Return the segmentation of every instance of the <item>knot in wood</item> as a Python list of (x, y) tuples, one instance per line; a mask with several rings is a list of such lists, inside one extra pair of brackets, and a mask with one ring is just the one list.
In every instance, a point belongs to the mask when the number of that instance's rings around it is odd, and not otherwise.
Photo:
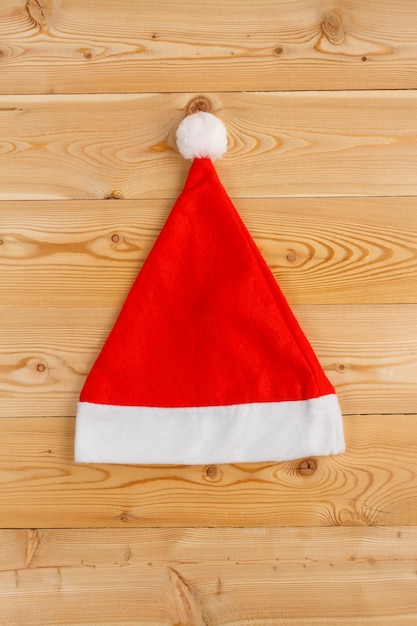
[(207, 465), (202, 470), (202, 479), (206, 481), (213, 482), (219, 482), (222, 480), (223, 474), (222, 470), (218, 466), (214, 465)]
[(53, 6), (53, 0), (27, 0), (26, 5), (26, 10), (28, 14), (34, 23), (38, 24), (38, 26), (43, 27), (47, 25), (51, 15)]
[(211, 465), (206, 468), (206, 473), (207, 477), (211, 479), (215, 479), (218, 475), (219, 471), (218, 469), (215, 465)]
[(331, 43), (336, 45), (340, 44), (344, 41), (345, 37), (345, 33), (342, 20), (336, 13), (332, 13), (327, 16), (322, 23), (322, 29), (324, 34)]
[(113, 191), (108, 195), (104, 197), (104, 200), (117, 200), (121, 199), (121, 196), (117, 194), (117, 193)]
[(312, 474), (316, 471), (317, 467), (317, 463), (314, 459), (310, 458), (301, 461), (297, 469), (298, 474), (302, 476), (308, 476)]
[(119, 517), (119, 518), (121, 522), (126, 523), (133, 522), (137, 520), (137, 517), (132, 513), (127, 511), (123, 511)]
[(211, 113), (212, 111), (212, 106), (210, 101), (206, 97), (202, 96), (197, 96), (188, 102), (186, 106), (186, 116), (200, 111)]

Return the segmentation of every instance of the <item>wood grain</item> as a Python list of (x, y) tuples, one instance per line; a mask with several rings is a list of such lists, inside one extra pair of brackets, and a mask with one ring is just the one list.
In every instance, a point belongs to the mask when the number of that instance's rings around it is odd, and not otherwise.
[(404, 527), (382, 528), (319, 528), (301, 529), (256, 527), (252, 528), (182, 529), (162, 529), (9, 530), (0, 533), (3, 549), (0, 558), (0, 620), (6, 624), (43, 626), (47, 624), (123, 624), (203, 626), (207, 624), (221, 626), (332, 624), (341, 623), (348, 626), (410, 624), (417, 618), (417, 597), (415, 593), (415, 555), (417, 548), (417, 529)]
[[(0, 527), (0, 624), (42, 626), (410, 626), (417, 623), (416, 568), (417, 542), (417, 178), (417, 3), (410, 0), (344, 1), (302, 0), (157, 0), (0, 0)], [(347, 449), (344, 455), (276, 463), (211, 466), (142, 466), (82, 465), (73, 463), (74, 415), (80, 387), (108, 333), (137, 272), (144, 261), (184, 183), (189, 166), (177, 153), (174, 134), (190, 99), (200, 94), (210, 98), (214, 113), (227, 124), (230, 149), (215, 167), (335, 386), (343, 409)]]
[[(259, 199), (237, 199), (236, 206), (290, 304), (348, 304), (417, 303), (417, 215), (415, 198), (263, 198)], [(120, 305), (151, 248), (171, 208), (173, 200), (162, 199), (129, 201), (73, 201), (68, 209), (66, 201), (34, 202), (2, 202), (0, 214), (0, 285), (3, 305), (47, 305), (70, 307)]]
[(97, 0), (93, 3), (82, 0), (2, 0), (0, 8), (0, 66), (2, 74), (1, 93), (153, 92), (204, 90), (250, 90), (395, 89), (416, 88), (417, 50), (415, 35), (417, 28), (417, 6), (409, 0), (381, 0), (377, 3), (354, 0), (331, 4), (315, 0), (251, 1), (195, 0), (177, 3), (172, 0), (142, 0), (139, 4), (134, 0)]
[(269, 463), (208, 466), (130, 466), (73, 464), (74, 418), (4, 418), (0, 420), (0, 526), (4, 528), (48, 527), (112, 527), (253, 526), (381, 526), (417, 524), (417, 415), (362, 415), (344, 417), (347, 451), (343, 455), (310, 459), (307, 469), (305, 459), (283, 463)]
[[(229, 151), (216, 167), (229, 195), (235, 198), (291, 196), (415, 196), (417, 192), (415, 172), (417, 167), (415, 120), (417, 108), (417, 93), (412, 91), (372, 92), (225, 93), (207, 94), (217, 115), (225, 122), (229, 135)], [(193, 93), (176, 94), (112, 95), (0, 96), (0, 198), (5, 199), (33, 199), (177, 198), (190, 165), (178, 155), (175, 143), (175, 130)]]
[[(415, 413), (417, 399), (416, 375), (417, 359), (417, 305), (356, 305), (312, 306), (294, 305), (293, 310), (327, 374), (336, 388), (344, 413)], [(15, 307), (1, 307), (0, 346), (0, 392), (2, 396), (0, 416), (71, 416), (75, 414), (76, 404), (83, 381), (113, 325), (119, 310), (117, 307), (65, 308), (48, 307), (21, 306), (16, 312)]]

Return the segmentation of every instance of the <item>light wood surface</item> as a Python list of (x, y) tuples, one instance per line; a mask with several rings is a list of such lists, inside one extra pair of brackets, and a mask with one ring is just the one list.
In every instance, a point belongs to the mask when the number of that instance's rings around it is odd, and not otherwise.
[[(0, 624), (10, 626), (414, 626), (417, 622), (416, 567), (417, 543), (417, 52), (417, 3), (410, 0), (345, 0), (335, 4), (319, 0), (182, 0), (1, 0), (0, 5), (0, 591)], [(276, 463), (206, 466), (76, 465), (73, 460), (74, 418), (80, 388), (183, 185), (190, 165), (177, 152), (174, 134), (191, 98), (205, 95), (229, 132), (228, 153), (215, 164), (218, 173), (336, 389), (343, 412), (347, 449), (344, 455)]]
[[(310, 341), (326, 373), (336, 388), (343, 412), (347, 414), (374, 413), (414, 413), (417, 401), (417, 305), (296, 305), (292, 307), (300, 324)], [(0, 416), (74, 416), (80, 388), (117, 317), (119, 307), (48, 307), (45, 301), (45, 307), (20, 306), (18, 317), (14, 306), (0, 307), (3, 325), (0, 329), (0, 357), (2, 362), (0, 388), (3, 398), (0, 408)]]
[(122, 535), (116, 530), (9, 530), (0, 532), (0, 539), (4, 548), (4, 571), (0, 571), (0, 597), (3, 614), (9, 623), (23, 626), (29, 612), (42, 624), (86, 624), (82, 617), (88, 612), (90, 623), (155, 625), (178, 624), (186, 626), (246, 626), (324, 624), (341, 624), (352, 626), (379, 624), (385, 626), (412, 624), (417, 618), (417, 597), (415, 593), (415, 557), (417, 538), (415, 527), (305, 529), (256, 527), (243, 529), (222, 528), (125, 530)]
[(112, 527), (251, 526), (257, 524), (263, 526), (368, 526), (417, 525), (417, 421), (415, 415), (362, 415), (345, 417), (347, 450), (344, 455), (276, 463), (199, 466), (151, 466), (83, 465), (73, 463), (74, 418), (2, 418), (0, 491), (1, 527)]
[[(417, 303), (417, 220), (416, 201), (414, 197), (396, 197), (322, 198), (237, 198), (234, 203), (290, 304), (358, 304)], [(3, 305), (14, 305), (26, 302), (33, 306), (44, 306), (46, 297), (50, 306), (79, 307), (120, 305), (153, 244), (173, 204), (170, 198), (126, 201), (73, 201), (68, 210), (66, 201), (2, 202), (0, 216), (0, 282)]]
[(416, 87), (417, 51), (416, 37), (417, 7), (413, 0), (348, 1), (331, 3), (320, 0), (280, 0), (276, 2), (245, 0), (197, 0), (182, 2), (171, 0), (70, 0), (3, 0), (0, 6), (1, 68), (2, 72), (1, 93), (175, 92), (191, 90), (272, 91), (331, 89), (396, 89)]
[[(207, 94), (215, 112), (226, 124), (229, 137), (229, 149), (218, 165), (218, 172), (231, 197), (322, 196), (415, 196), (417, 191), (415, 172), (417, 167), (415, 122), (417, 110), (417, 92), (407, 91), (225, 93)], [(0, 171), (0, 199), (36, 199), (175, 198), (181, 190), (189, 165), (178, 153), (175, 143), (175, 132), (194, 93), (175, 94), (110, 94), (0, 97), (0, 128), (2, 164)]]

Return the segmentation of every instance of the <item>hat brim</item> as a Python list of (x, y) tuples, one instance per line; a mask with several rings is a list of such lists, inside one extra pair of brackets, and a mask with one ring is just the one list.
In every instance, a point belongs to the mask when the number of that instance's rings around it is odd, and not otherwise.
[(76, 462), (130, 464), (185, 464), (194, 465), (218, 463), (236, 463), (266, 461), (281, 461), (308, 456), (321, 456), (341, 453), (345, 450), (342, 417), (335, 393), (307, 400), (243, 404), (224, 406), (174, 408), (119, 406), (80, 402), (78, 408), (75, 447), (75, 458)]

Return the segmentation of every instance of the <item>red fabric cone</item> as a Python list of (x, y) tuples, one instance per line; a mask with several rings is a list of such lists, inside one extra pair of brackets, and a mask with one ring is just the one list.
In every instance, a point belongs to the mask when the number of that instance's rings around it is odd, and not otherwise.
[[(344, 447), (341, 418), (334, 391), (276, 282), (219, 180), (211, 160), (204, 157), (193, 161), (184, 189), (135, 281), (117, 320), (86, 381), (80, 397), (77, 440), (80, 460), (87, 460), (88, 452), (97, 448), (98, 430), (109, 422), (112, 439), (128, 414), (127, 430), (137, 441), (125, 458), (126, 441), (121, 433), (121, 454), (114, 455), (113, 462), (183, 462), (214, 462), (216, 455), (199, 459), (201, 441), (197, 445), (196, 454), (172, 457), (167, 440), (158, 452), (158, 421), (151, 424), (152, 433), (147, 431), (148, 422), (162, 417), (160, 428), (170, 419), (170, 428), (178, 428), (180, 433), (172, 432), (172, 445), (178, 445), (183, 427), (187, 430), (187, 416), (210, 415), (206, 430), (218, 427), (217, 408), (231, 407), (235, 414), (238, 406), (256, 423), (258, 406), (263, 414), (267, 405), (281, 413), (284, 407), (288, 421), (299, 412), (312, 414), (313, 440), (315, 412), (330, 414), (331, 445), (323, 444), (322, 423), (318, 435), (320, 443), (315, 454), (339, 453)], [(244, 450), (229, 454), (224, 450), (220, 461), (249, 460), (280, 460), (280, 452), (273, 458), (264, 458), (261, 444), (258, 458), (246, 458)], [(104, 440), (105, 459), (93, 452), (90, 460), (113, 461)], [(153, 443), (155, 455), (143, 454), (142, 430), (147, 448)], [(281, 418), (271, 418), (271, 430), (274, 434)], [(217, 448), (216, 433), (214, 441), (208, 441), (205, 449)], [(296, 427), (296, 420), (290, 428), (290, 440)], [(278, 438), (285, 437), (281, 424)], [(186, 438), (186, 445), (193, 449), (193, 443)], [(293, 452), (300, 457), (298, 448)]]

